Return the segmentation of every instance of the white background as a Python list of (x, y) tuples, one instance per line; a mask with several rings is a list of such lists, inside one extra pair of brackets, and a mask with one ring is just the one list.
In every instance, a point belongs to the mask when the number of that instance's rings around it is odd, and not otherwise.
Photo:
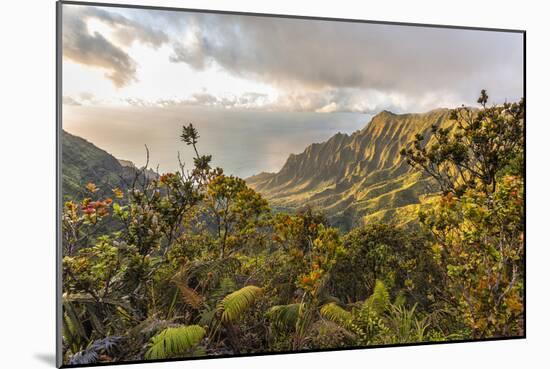
[[(51, 0), (13, 0), (2, 2), (0, 13), (0, 89), (1, 93), (0, 126), (1, 173), (0, 196), (0, 368), (38, 368), (54, 366), (55, 339), (55, 119), (55, 3)], [(548, 90), (549, 46), (548, 11), (543, 8), (545, 1), (436, 1), (405, 0), (361, 1), (234, 0), (230, 1), (200, 0), (143, 1), (119, 0), (124, 3), (256, 12), (487, 27), (527, 29), (527, 82), (528, 214), (527, 248), (528, 260), (527, 339), (523, 340), (321, 353), (137, 365), (131, 368), (258, 368), (305, 367), (334, 368), (342, 365), (356, 367), (447, 368), (489, 368), (548, 367), (549, 298), (548, 273), (550, 264), (548, 226), (549, 193), (548, 158), (550, 103)]]

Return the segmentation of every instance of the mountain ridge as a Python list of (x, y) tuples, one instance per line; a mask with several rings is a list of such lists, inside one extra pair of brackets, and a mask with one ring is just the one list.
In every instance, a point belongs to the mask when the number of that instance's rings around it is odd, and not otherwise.
[(278, 208), (295, 209), (305, 205), (311, 205), (324, 211), (338, 222), (350, 223), (383, 210), (387, 211), (421, 203), (423, 198), (430, 194), (429, 187), (429, 180), (410, 167), (398, 152), (413, 139), (416, 134), (420, 133), (429, 140), (432, 124), (445, 125), (448, 121), (450, 109), (441, 108), (422, 113), (395, 114), (389, 111), (383, 111), (374, 116), (363, 128), (350, 134), (337, 133), (324, 142), (308, 145), (302, 153), (290, 155), (280, 171), (276, 173), (261, 173), (246, 179), (249, 186), (261, 193)]
[[(281, 170), (277, 173), (261, 172), (246, 179), (249, 186), (263, 195), (276, 210), (291, 210), (310, 205), (325, 212), (334, 224), (347, 228), (368, 220), (394, 221), (399, 218), (411, 219), (422, 204), (435, 192), (429, 179), (410, 167), (399, 153), (401, 149), (414, 139), (418, 132), (429, 141), (433, 124), (446, 126), (451, 110), (442, 108), (423, 113), (396, 114), (389, 111), (383, 111), (376, 115), (361, 129), (349, 134), (339, 132), (323, 142), (310, 144), (301, 153), (289, 155)], [(109, 196), (114, 187), (124, 188), (131, 182), (139, 169), (130, 161), (119, 159), (84, 139), (63, 131), (62, 135), (63, 155), (63, 197), (74, 198), (83, 197), (83, 185), (93, 181), (101, 190), (101, 196)], [(143, 173), (148, 177), (157, 175), (154, 171), (148, 170)]]
[(84, 186), (91, 181), (99, 187), (99, 195), (104, 196), (110, 195), (112, 188), (118, 187), (122, 187), (124, 183), (121, 177), (124, 170), (123, 167), (117, 158), (85, 139), (62, 130), (61, 136), (62, 148), (62, 183), (63, 197), (69, 199), (79, 198), (84, 196)]
[[(107, 197), (112, 196), (112, 189), (116, 188), (125, 189), (134, 180), (136, 173), (141, 170), (131, 161), (117, 158), (105, 150), (83, 138), (62, 130), (61, 136), (62, 148), (62, 189), (64, 199), (76, 199), (85, 197), (84, 186), (90, 182), (96, 184), (99, 190), (97, 195), (101, 197)], [(153, 178), (158, 175), (153, 171), (148, 169), (142, 172), (147, 178)]]

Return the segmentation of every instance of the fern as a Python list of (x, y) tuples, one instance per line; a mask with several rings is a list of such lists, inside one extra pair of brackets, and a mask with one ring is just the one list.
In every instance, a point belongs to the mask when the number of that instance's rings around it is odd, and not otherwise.
[(100, 358), (100, 354), (107, 354), (112, 356), (118, 352), (120, 342), (123, 338), (116, 336), (110, 336), (95, 341), (85, 350), (80, 351), (68, 358), (68, 365), (82, 365), (93, 364), (97, 362)]
[(145, 355), (145, 359), (163, 359), (180, 356), (187, 354), (202, 340), (206, 333), (205, 329), (197, 325), (192, 325), (190, 326), (184, 326), (168, 328), (158, 334), (151, 339), (151, 346)]
[(64, 313), (63, 316), (63, 334), (65, 341), (67, 345), (74, 354), (83, 348), (84, 343), (88, 341), (88, 338), (85, 330), (82, 324), (81, 320), (72, 304), (65, 302), (63, 304)]
[(250, 285), (242, 288), (228, 295), (219, 302), (218, 306), (218, 310), (221, 311), (221, 318), (222, 322), (232, 322), (238, 319), (242, 314), (246, 310), (253, 304), (258, 297), (262, 294), (263, 290), (256, 286)]
[(335, 303), (331, 301), (331, 303), (326, 304), (321, 307), (320, 312), (321, 316), (330, 321), (340, 324), (344, 326), (348, 325), (352, 318), (352, 314)]
[(228, 277), (224, 277), (219, 281), (219, 285), (214, 289), (210, 293), (208, 297), (209, 302), (214, 303), (214, 305), (221, 300), (226, 296), (231, 293), (238, 289), (238, 288), (234, 280)]
[(176, 281), (175, 282), (181, 293), (183, 300), (194, 309), (199, 309), (202, 305), (204, 300), (202, 296), (184, 283)]
[(217, 285), (223, 277), (232, 275), (236, 269), (240, 266), (240, 261), (234, 257), (227, 257), (223, 259), (205, 260), (198, 260), (187, 263), (176, 275), (175, 279), (186, 283), (192, 278), (196, 278), (200, 281), (198, 286), (203, 289), (211, 285)]
[(271, 307), (265, 315), (272, 321), (275, 326), (280, 327), (284, 327), (288, 328), (295, 327), (298, 320), (300, 314), (300, 310), (304, 308), (304, 303), (296, 303), (292, 304), (284, 305), (279, 305)]
[(67, 364), (70, 365), (86, 365), (93, 364), (97, 362), (99, 357), (98, 353), (92, 350), (84, 350), (78, 352), (72, 356), (70, 356), (67, 360)]
[(429, 326), (425, 318), (420, 320), (416, 318), (416, 304), (409, 310), (404, 306), (392, 305), (388, 317), (389, 326), (392, 331), (392, 336), (393, 343), (414, 342), (421, 342), (425, 340), (426, 332)]
[(390, 298), (389, 293), (386, 288), (383, 282), (379, 280), (376, 280), (375, 287), (373, 292), (371, 296), (365, 301), (364, 306), (367, 308), (374, 310), (377, 314), (381, 315), (387, 310), (390, 305)]

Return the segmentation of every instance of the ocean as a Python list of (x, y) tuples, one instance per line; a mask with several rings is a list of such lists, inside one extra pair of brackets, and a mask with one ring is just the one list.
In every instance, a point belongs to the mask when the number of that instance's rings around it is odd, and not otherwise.
[(198, 129), (200, 137), (198, 147), (200, 153), (213, 155), (213, 165), (222, 167), (226, 173), (245, 178), (261, 172), (278, 172), (291, 153), (300, 153), (311, 143), (323, 142), (338, 132), (349, 134), (364, 127), (371, 119), (370, 114), (350, 113), (272, 112), (268, 111), (234, 110), (220, 108), (187, 106), (165, 107), (110, 107), (88, 106), (63, 106), (63, 128), (70, 133), (84, 138), (118, 158), (132, 161), (137, 166), (144, 166), (146, 159), (145, 144), (149, 148), (150, 154), (149, 166), (154, 169), (158, 167), (160, 173), (177, 170), (178, 166), (177, 156), (179, 151), (183, 162), (188, 163), (186, 167), (192, 167), (193, 151), (179, 140), (182, 124), (192, 123)]

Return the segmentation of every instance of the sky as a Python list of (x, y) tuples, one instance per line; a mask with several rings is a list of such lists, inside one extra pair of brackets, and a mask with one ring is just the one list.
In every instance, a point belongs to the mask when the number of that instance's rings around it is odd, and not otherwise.
[(517, 100), (523, 96), (523, 38), (519, 33), (264, 17), (70, 5), (63, 5), (62, 37), (63, 41), (63, 127), (69, 131), (81, 136), (121, 158), (143, 164), (143, 144), (167, 151), (164, 155), (152, 153), (152, 157), (162, 170), (175, 170), (178, 160), (168, 159), (169, 152), (183, 150), (176, 134), (183, 123), (196, 122), (204, 142), (203, 150), (217, 154), (226, 171), (244, 177), (262, 171), (278, 171), (290, 153), (300, 153), (309, 143), (323, 141), (338, 132), (350, 133), (365, 126), (373, 115), (385, 109), (398, 113), (427, 111), (435, 108), (474, 104), (481, 89), (488, 89), (491, 103)]

